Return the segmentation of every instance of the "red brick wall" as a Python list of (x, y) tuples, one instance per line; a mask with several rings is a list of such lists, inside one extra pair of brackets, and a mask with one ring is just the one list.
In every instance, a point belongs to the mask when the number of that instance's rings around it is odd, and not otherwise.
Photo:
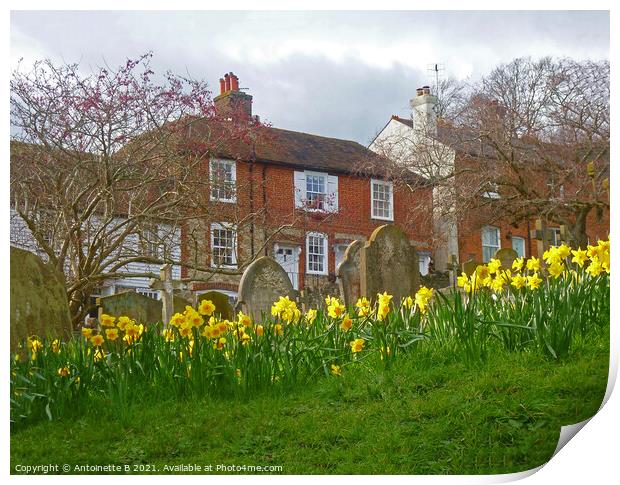
[[(217, 203), (214, 207), (214, 222), (242, 220), (249, 214), (254, 213), (254, 254), (272, 254), (273, 242), (287, 242), (301, 246), (299, 266), (301, 289), (303, 285), (305, 269), (305, 232), (321, 232), (328, 236), (328, 273), (335, 274), (334, 244), (347, 243), (355, 236), (369, 237), (374, 229), (389, 222), (371, 218), (370, 179), (345, 174), (329, 173), (338, 176), (338, 186), (339, 212), (329, 214), (296, 210), (294, 206), (294, 169), (290, 167), (260, 163), (236, 162), (237, 204)], [(422, 243), (420, 247), (429, 248), (432, 226), (429, 219), (431, 203), (431, 191), (425, 189), (413, 194), (409, 189), (397, 186), (394, 190), (394, 223), (403, 228), (411, 240)], [(249, 224), (245, 224), (237, 235), (238, 261), (251, 259), (252, 239)], [(261, 251), (264, 241), (263, 229), (269, 234), (282, 225), (291, 225), (281, 234), (277, 234)], [(202, 264), (209, 264), (210, 244), (209, 234), (205, 230), (203, 251), (206, 259)], [(226, 278), (217, 276), (222, 288), (226, 285), (233, 285), (238, 278)], [(217, 283), (194, 285), (201, 288), (217, 287)], [(205, 177), (208, 177), (208, 168), (205, 163)], [(188, 254), (187, 247), (183, 256)]]

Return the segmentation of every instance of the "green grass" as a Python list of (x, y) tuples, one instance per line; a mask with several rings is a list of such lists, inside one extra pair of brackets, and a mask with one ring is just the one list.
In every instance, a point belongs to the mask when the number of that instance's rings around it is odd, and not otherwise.
[(568, 358), (553, 361), (536, 352), (490, 351), (486, 362), (468, 366), (453, 354), (422, 346), (399, 357), (397, 364), (386, 370), (376, 358), (343, 368), (343, 377), (322, 377), (309, 386), (282, 391), (269, 390), (249, 399), (203, 399), (159, 401), (145, 393), (128, 408), (126, 418), (120, 419), (104, 396), (83, 416), (35, 424), (12, 431), (10, 456), (12, 472), (17, 464), (149, 464), (162, 473), (164, 465), (185, 464), (214, 465), (222, 464), (253, 465), (281, 465), (283, 474), (456, 474), (509, 473), (533, 468), (548, 461), (556, 446), (561, 426), (581, 421), (597, 413), (607, 384), (609, 339), (607, 332), (596, 331), (576, 340)]

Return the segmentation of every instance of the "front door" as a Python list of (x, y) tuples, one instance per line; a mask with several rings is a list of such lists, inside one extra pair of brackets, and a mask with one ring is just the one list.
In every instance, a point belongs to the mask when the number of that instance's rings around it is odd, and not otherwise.
[(277, 245), (275, 249), (275, 259), (287, 273), (295, 290), (298, 290), (299, 262), (299, 248), (294, 246), (285, 246)]

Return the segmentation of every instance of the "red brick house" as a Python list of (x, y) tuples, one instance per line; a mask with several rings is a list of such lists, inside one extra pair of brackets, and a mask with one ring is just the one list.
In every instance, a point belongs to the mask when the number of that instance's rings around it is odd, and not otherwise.
[[(488, 205), (464, 214), (458, 210), (458, 216), (451, 219), (445, 213), (435, 219), (433, 226), (434, 235), (433, 252), (437, 269), (443, 270), (448, 267), (451, 255), (455, 255), (461, 263), (471, 260), (487, 262), (498, 249), (513, 248), (521, 257), (541, 256), (539, 240), (541, 233), (535, 218), (517, 222), (504, 219), (499, 220), (492, 214), (493, 200), (501, 196), (490, 188), (481, 195), (488, 199)], [(428, 86), (417, 89), (417, 96), (410, 101), (412, 112), (411, 118), (392, 116), (370, 145), (370, 149), (396, 162), (409, 163), (413, 157), (412, 153), (417, 150), (425, 156), (434, 158), (437, 164), (448, 172), (452, 170), (457, 174), (455, 184), (461, 183), (459, 174), (464, 173), (463, 168), (481, 170), (477, 161), (489, 156), (481, 146), (460, 142), (449, 126), (438, 123), (434, 108), (438, 99), (431, 94)], [(598, 215), (593, 211), (588, 215), (586, 227), (590, 241), (606, 238), (609, 232), (609, 211)], [(550, 245), (559, 245), (562, 239), (560, 225), (548, 224), (545, 238)], [(433, 204), (435, 208), (442, 204), (442, 192), (433, 190)], [(533, 184), (545, 182), (533, 180)]]
[[(359, 143), (270, 127), (262, 129), (268, 141), (254, 143), (234, 155), (224, 150), (204, 161), (204, 172), (209, 174), (211, 197), (214, 215), (207, 220), (194, 221), (186, 226), (182, 240), (182, 258), (198, 265), (209, 265), (231, 273), (239, 273), (241, 267), (260, 255), (273, 256), (288, 273), (295, 289), (318, 289), (334, 284), (337, 265), (342, 261), (346, 247), (355, 239), (367, 239), (375, 228), (385, 223), (393, 223), (402, 227), (421, 252), (421, 272), (427, 272), (430, 255), (430, 220), (426, 216), (431, 210), (431, 189), (412, 192), (375, 177), (371, 172), (359, 171), (360, 161), (376, 155)], [(235, 113), (252, 120), (252, 96), (239, 90), (238, 79), (230, 72), (220, 82), (220, 94), (214, 101), (218, 113)], [(193, 283), (193, 289), (199, 292), (216, 289), (235, 296), (240, 275), (215, 273), (211, 275), (184, 269), (183, 276), (209, 280)]]

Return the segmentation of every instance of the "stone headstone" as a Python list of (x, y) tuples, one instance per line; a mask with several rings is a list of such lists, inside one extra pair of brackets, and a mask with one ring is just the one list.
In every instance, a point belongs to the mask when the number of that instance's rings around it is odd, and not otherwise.
[(365, 243), (360, 240), (355, 240), (347, 247), (343, 260), (337, 269), (337, 273), (340, 292), (344, 300), (345, 305), (349, 306), (353, 306), (361, 296), (360, 266), (361, 264), (361, 251)]
[(292, 300), (296, 295), (288, 275), (284, 269), (271, 257), (263, 256), (256, 260), (247, 267), (242, 276), (239, 284), (237, 308), (251, 316), (254, 321), (261, 321), (261, 314), (270, 315), (271, 306), (281, 296), (289, 296)]
[(71, 336), (72, 326), (64, 278), (63, 274), (45, 263), (36, 254), (11, 246), (10, 251), (10, 346), (12, 351), (16, 351), (18, 342), (32, 335), (42, 338), (49, 337), (65, 339)]
[(215, 306), (215, 314), (219, 314), (222, 319), (231, 320), (235, 318), (234, 308), (231, 304), (229, 296), (223, 293), (216, 291), (209, 291), (205, 293), (198, 296), (198, 305), (200, 305), (200, 302), (204, 300), (210, 300)]
[(414, 295), (419, 288), (420, 275), (419, 270), (419, 262), (416, 248), (412, 245), (404, 232), (393, 224), (379, 226), (372, 234), (369, 241), (365, 243), (361, 251), (360, 278), (361, 295), (374, 302), (378, 293), (386, 292), (394, 296), (394, 300), (398, 305), (403, 297)]
[(467, 276), (471, 276), (476, 270), (477, 266), (484, 265), (484, 263), (478, 261), (470, 260), (462, 264), (462, 272), (464, 272)]
[(162, 321), (162, 302), (133, 291), (126, 291), (118, 294), (98, 298), (99, 312), (115, 316), (127, 316), (139, 323), (145, 324), (151, 324)]
[(511, 269), (513, 263), (518, 257), (518, 253), (514, 249), (510, 248), (504, 248), (497, 250), (493, 258), (499, 259), (502, 265), (501, 268), (505, 270), (507, 269)]

